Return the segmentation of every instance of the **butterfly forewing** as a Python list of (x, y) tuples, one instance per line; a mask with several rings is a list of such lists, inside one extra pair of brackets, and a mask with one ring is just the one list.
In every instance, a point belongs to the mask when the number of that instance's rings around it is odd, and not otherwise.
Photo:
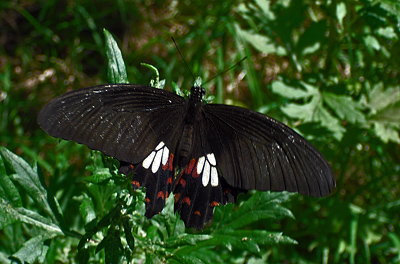
[(204, 106), (204, 114), (207, 124), (207, 135), (214, 153), (215, 153), (223, 176), (229, 185), (236, 188), (280, 191), (290, 191), (318, 197), (328, 195), (335, 185), (334, 177), (328, 163), (314, 147), (290, 128), (275, 120), (256, 112), (234, 106), (210, 104)]
[(52, 136), (74, 141), (86, 145), (92, 149), (101, 151), (107, 155), (112, 156), (120, 160), (135, 164), (140, 162), (163, 140), (167, 144), (167, 140), (176, 140), (180, 122), (182, 122), (186, 105), (186, 101), (181, 97), (166, 91), (146, 86), (123, 84), (111, 84), (81, 89), (67, 93), (51, 101), (40, 113), (38, 121), (43, 130)]

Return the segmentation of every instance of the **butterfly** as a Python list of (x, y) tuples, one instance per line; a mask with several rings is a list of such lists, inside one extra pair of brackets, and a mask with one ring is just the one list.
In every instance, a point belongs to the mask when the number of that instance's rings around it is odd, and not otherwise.
[(119, 171), (126, 175), (132, 175), (131, 183), (134, 189), (146, 187), (146, 217), (150, 218), (163, 210), (168, 195), (174, 195), (174, 210), (179, 213), (186, 226), (201, 229), (213, 216), (213, 210), (216, 206), (228, 203), (234, 203), (239, 193), (249, 190), (298, 192), (302, 194), (317, 197), (327, 196), (335, 186), (335, 179), (329, 164), (316, 148), (289, 127), (278, 121), (260, 113), (243, 108), (229, 105), (202, 103), (206, 91), (200, 86), (193, 86), (188, 99), (168, 91), (147, 86), (132, 84), (107, 84), (71, 91), (53, 100), (44, 107), (38, 117), (38, 122), (43, 130), (54, 137), (71, 140), (115, 158), (120, 161)]

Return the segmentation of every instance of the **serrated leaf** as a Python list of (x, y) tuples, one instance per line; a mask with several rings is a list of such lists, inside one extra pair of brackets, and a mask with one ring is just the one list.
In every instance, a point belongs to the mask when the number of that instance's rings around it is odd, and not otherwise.
[(204, 234), (206, 235), (196, 234), (189, 234), (185, 233), (180, 235), (170, 237), (166, 240), (166, 244), (167, 248), (175, 248), (179, 246), (186, 245), (196, 245), (196, 243), (212, 238), (210, 235)]
[(3, 225), (7, 223), (17, 222), (23, 222), (37, 227), (41, 229), (46, 230), (49, 234), (53, 234), (62, 235), (64, 234), (60, 228), (48, 219), (42, 216), (35, 212), (21, 207), (15, 208), (8, 202), (1, 198), (0, 199), (0, 210), (1, 214), (0, 223), (1, 230), (4, 226)]
[(273, 92), (287, 98), (292, 99), (306, 98), (314, 95), (318, 94), (318, 90), (315, 88), (311, 86), (304, 86), (308, 89), (306, 90), (292, 87), (280, 81), (274, 81), (271, 86)]
[[(19, 193), (16, 187), (9, 177), (6, 173), (6, 171), (4, 161), (2, 156), (0, 154), (0, 198), (1, 196), (4, 200), (5, 199), (11, 203), (13, 207), (21, 207), (22, 205), (22, 201)], [(1, 221), (0, 219), (0, 223), (1, 225)]]
[(392, 106), (390, 106), (378, 112), (377, 114), (370, 117), (370, 120), (375, 121), (386, 124), (391, 124), (395, 126), (400, 126), (400, 102)]
[(125, 64), (123, 59), (122, 54), (116, 42), (110, 33), (105, 29), (103, 31), (105, 37), (106, 47), (106, 53), (108, 60), (108, 79), (110, 83), (129, 83), (128, 81)]
[(337, 95), (330, 93), (324, 93), (323, 96), (324, 101), (333, 109), (340, 118), (345, 119), (351, 123), (365, 123), (365, 117), (362, 112), (358, 110), (363, 108), (359, 102), (355, 102), (351, 97), (342, 95)]
[(245, 202), (236, 210), (230, 213), (228, 218), (226, 215), (218, 224), (223, 226), (222, 228), (234, 229), (238, 229), (257, 221), (265, 219), (279, 219), (285, 217), (289, 217), (294, 218), (291, 212), (280, 204), (290, 199), (288, 198), (293, 195), (285, 192), (281, 193), (257, 192)]
[(111, 174), (109, 169), (107, 168), (96, 168), (96, 169), (91, 176), (85, 177), (84, 180), (91, 183), (98, 184), (102, 183), (112, 178), (112, 174)]
[(313, 97), (309, 103), (301, 105), (299, 104), (294, 103), (290, 103), (285, 106), (282, 106), (281, 109), (285, 114), (292, 118), (296, 119), (300, 119), (306, 122), (311, 122), (315, 120), (314, 115), (319, 103), (320, 99), (321, 98), (315, 97)]
[(54, 219), (56, 219), (48, 203), (47, 198), (47, 191), (42, 185), (39, 178), (38, 172), (33, 169), (21, 158), (3, 147), (0, 147), (0, 153), (9, 164), (16, 173), (13, 176), (12, 180), (17, 181), (24, 189), (27, 193), (36, 203), (42, 209), (50, 216)]
[(371, 115), (375, 114), (379, 111), (395, 103), (400, 101), (400, 87), (390, 87), (385, 90), (384, 89), (384, 85), (381, 81), (381, 83), (376, 84), (370, 93), (369, 93), (367, 105), (371, 110)]
[[(242, 230), (222, 229), (214, 233), (212, 239), (207, 240), (196, 244), (196, 248), (212, 246), (223, 246), (232, 251), (239, 249), (250, 251), (254, 254), (260, 254), (260, 246), (274, 245), (279, 244), (296, 244), (296, 241), (277, 232), (271, 232), (264, 230)], [(185, 248), (185, 251), (190, 249)]]
[(378, 122), (373, 122), (374, 124), (374, 129), (376, 134), (381, 138), (383, 142), (388, 143), (388, 141), (392, 141), (400, 144), (400, 142), (399, 131), (397, 130), (392, 126)]
[(0, 197), (0, 230), (4, 229), (7, 226), (18, 221), (18, 217), (17, 219), (15, 212), (14, 214), (12, 213), (14, 210), (12, 204), (8, 201)]
[(19, 220), (25, 223), (30, 224), (47, 231), (50, 233), (54, 233), (59, 235), (63, 235), (64, 234), (62, 230), (50, 220), (44, 217), (33, 211), (23, 208), (15, 208), (12, 212)]
[(339, 141), (342, 139), (343, 135), (346, 130), (341, 125), (339, 120), (331, 115), (322, 105), (321, 101), (315, 110), (313, 121), (316, 121), (321, 123), (321, 125), (333, 132), (333, 136)]
[(90, 198), (87, 194), (83, 194), (82, 197), (82, 199), (79, 208), (80, 213), (84, 221), (85, 225), (86, 225), (96, 219), (96, 214), (92, 198)]
[(251, 33), (245, 30), (242, 30), (238, 24), (235, 24), (236, 31), (239, 36), (245, 41), (252, 45), (254, 48), (263, 53), (271, 54), (272, 53), (277, 53), (277, 49), (276, 45), (277, 44), (272, 41), (267, 36), (256, 34), (258, 33)]
[(218, 253), (213, 250), (210, 248), (197, 248), (196, 250), (192, 250), (190, 254), (180, 254), (179, 250), (175, 255), (174, 253), (174, 258), (177, 259), (178, 263), (183, 263), (183, 261), (190, 261), (194, 263), (223, 263), (223, 261)]
[(54, 237), (54, 234), (50, 234), (46, 233), (47, 234), (40, 234), (30, 239), (26, 242), (24, 244), (19, 250), (10, 257), (10, 259), (18, 260), (23, 263), (43, 263), (45, 259), (46, 254), (48, 250), (48, 246), (44, 244), (44, 240), (50, 239)]

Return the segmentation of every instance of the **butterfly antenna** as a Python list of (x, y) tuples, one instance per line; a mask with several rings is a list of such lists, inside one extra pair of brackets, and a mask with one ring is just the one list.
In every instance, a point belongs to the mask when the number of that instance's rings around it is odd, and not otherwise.
[(194, 80), (196, 80), (196, 79), (193, 74), (189, 67), (180, 51), (178, 46), (173, 37), (170, 38), (173, 40), (173, 41), (176, 47), (177, 51), (178, 51), (180, 56), (185, 64), (191, 75)]
[(223, 71), (219, 73), (204, 83), (202, 84), (204, 85), (209, 82), (221, 75), (222, 75), (234, 68), (246, 59), (247, 59), (247, 56), (245, 57), (239, 61), (237, 62), (233, 65), (227, 69), (226, 69)]

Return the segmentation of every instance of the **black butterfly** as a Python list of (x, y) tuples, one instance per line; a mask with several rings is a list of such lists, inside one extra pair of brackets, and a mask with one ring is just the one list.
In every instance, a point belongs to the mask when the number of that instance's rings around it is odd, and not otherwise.
[(175, 211), (179, 212), (187, 227), (203, 228), (205, 222), (213, 218), (213, 210), (215, 206), (235, 201), (239, 193), (254, 189), (262, 191), (289, 191), (319, 197), (328, 195), (335, 186), (335, 179), (328, 163), (315, 147), (287, 126), (265, 115), (246, 109), (229, 105), (203, 104), (202, 99), (206, 91), (201, 87), (192, 86), (190, 99), (186, 99), (170, 92), (146, 86), (130, 84), (111, 84), (91, 87), (67, 93), (55, 99), (45, 106), (38, 117), (38, 121), (43, 130), (52, 136), (75, 141), (119, 160), (121, 165), (120, 172), (127, 175), (133, 171), (132, 186), (137, 189), (142, 186), (146, 187), (146, 216), (149, 218), (162, 211), (167, 197), (173, 192), (175, 199)]

